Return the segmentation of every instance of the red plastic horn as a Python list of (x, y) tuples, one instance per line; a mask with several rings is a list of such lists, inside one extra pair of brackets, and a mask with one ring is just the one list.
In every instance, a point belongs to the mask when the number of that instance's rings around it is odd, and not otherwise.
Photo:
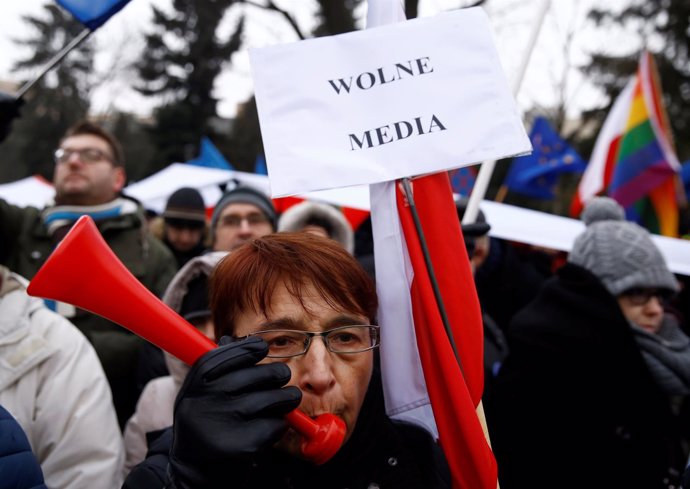
[[(30, 295), (69, 303), (104, 317), (124, 327), (190, 365), (207, 352), (218, 346), (192, 326), (141, 284), (127, 269), (107, 245), (89, 216), (81, 216), (31, 281), (27, 291)], [(343, 421), (333, 414), (325, 413), (313, 419), (297, 409), (286, 415), (286, 420), (303, 438), (301, 449), (304, 457), (317, 464), (325, 464), (340, 448), (345, 438), (345, 426)], [(107, 294), (100, 287), (101, 283), (107, 286)]]

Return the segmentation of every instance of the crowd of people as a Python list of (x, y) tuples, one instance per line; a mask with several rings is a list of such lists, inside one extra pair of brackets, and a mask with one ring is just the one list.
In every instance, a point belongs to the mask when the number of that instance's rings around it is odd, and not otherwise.
[[(120, 144), (109, 132), (94, 123), (82, 122), (69, 129), (55, 151), (55, 199), (42, 209), (18, 207), (0, 199), (0, 488), (214, 488), (221, 487), (278, 488), (356, 487), (451, 488), (449, 465), (439, 444), (427, 430), (386, 416), (377, 348), (386, 337), (377, 324), (378, 305), (369, 223), (354, 229), (337, 207), (307, 200), (279, 214), (269, 196), (246, 184), (230, 187), (210, 209), (197, 189), (182, 186), (170, 196), (162, 214), (150, 220), (140, 202), (121, 194), (127, 178)], [(582, 217), (587, 226), (568, 254), (494, 239), (484, 215), (462, 229), (483, 313), (486, 420), (503, 488), (640, 487), (655, 489), (679, 487), (690, 455), (690, 348), (686, 277), (673, 275), (646, 229), (625, 220), (621, 206), (602, 196), (589, 202)], [(78, 218), (89, 214), (106, 242), (139, 282), (218, 346), (190, 366), (104, 318), (73, 306), (28, 296), (26, 286)], [(345, 444), (329, 462), (315, 465), (302, 455), (299, 437), (284, 418), (297, 407), (312, 418), (331, 412), (345, 423)], [(460, 198), (456, 203), (459, 223), (468, 203)], [(103, 295), (109, 293), (107, 284), (94, 284)]]

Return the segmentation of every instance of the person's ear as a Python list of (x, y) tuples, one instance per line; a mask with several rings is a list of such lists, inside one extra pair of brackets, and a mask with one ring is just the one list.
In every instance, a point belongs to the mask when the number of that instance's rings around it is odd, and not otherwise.
[(126, 182), (126, 173), (124, 167), (120, 166), (115, 166), (113, 169), (114, 173), (113, 184), (113, 189), (115, 193), (119, 193), (124, 187)]

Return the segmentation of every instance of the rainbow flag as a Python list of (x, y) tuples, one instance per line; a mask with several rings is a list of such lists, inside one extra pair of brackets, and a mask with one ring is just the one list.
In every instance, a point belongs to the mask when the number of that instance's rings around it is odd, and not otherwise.
[(627, 218), (644, 226), (652, 232), (674, 237), (678, 237), (678, 201), (676, 191), (676, 182), (680, 168), (673, 146), (672, 135), (661, 96), (659, 77), (652, 55), (646, 51), (642, 54), (637, 72), (616, 101), (597, 139), (589, 164), (581, 181), (571, 207), (571, 215), (578, 216), (588, 198), (605, 193), (620, 203), (626, 210)]

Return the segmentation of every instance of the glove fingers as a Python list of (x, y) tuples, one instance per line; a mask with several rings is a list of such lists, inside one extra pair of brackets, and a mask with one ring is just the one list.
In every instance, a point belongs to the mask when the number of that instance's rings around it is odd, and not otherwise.
[(298, 407), (302, 398), (302, 393), (298, 388), (292, 386), (268, 391), (254, 392), (231, 398), (222, 393), (200, 398), (186, 398), (181, 400), (175, 410), (175, 422), (179, 428), (185, 431), (198, 425), (205, 425), (209, 433), (217, 431), (226, 431), (222, 428), (231, 426), (235, 430), (257, 419), (282, 419), (284, 415)]
[[(231, 453), (237, 454), (246, 451), (255, 451), (269, 443), (277, 440), (283, 434), (287, 427), (284, 415), (298, 407), (303, 394), (297, 387), (291, 387), (251, 393), (230, 399), (221, 393), (206, 398), (185, 398), (179, 404), (175, 413), (175, 433), (180, 434), (194, 433), (198, 446), (209, 446), (210, 452)], [(177, 449), (187, 451), (184, 445)]]
[(259, 418), (265, 419), (281, 417), (298, 407), (302, 398), (302, 393), (297, 387), (292, 386), (281, 389), (265, 390), (245, 395), (235, 399), (233, 405), (234, 414), (238, 417), (246, 421), (253, 420)]
[(232, 395), (263, 390), (277, 389), (285, 385), (290, 380), (291, 374), (289, 367), (282, 363), (271, 363), (267, 364), (256, 365), (230, 372), (220, 377), (210, 380), (204, 378), (205, 381), (203, 385), (199, 386), (205, 392), (223, 392)]
[(192, 368), (188, 376), (197, 375), (207, 382), (224, 375), (228, 372), (253, 365), (262, 360), (268, 352), (268, 348), (265, 342), (259, 338), (255, 337), (250, 337), (245, 339), (227, 344), (219, 347), (205, 354), (201, 358)]
[(264, 418), (257, 419), (247, 423), (237, 432), (237, 436), (244, 440), (241, 447), (237, 447), (235, 451), (238, 455), (245, 455), (250, 456), (254, 454), (258, 451), (269, 447), (276, 443), (282, 437), (289, 427), (286, 421), (282, 418)]
[[(213, 458), (226, 458), (226, 462), (236, 461), (243, 458), (248, 457), (263, 449), (270, 447), (281, 438), (288, 428), (287, 422), (282, 418), (264, 418), (242, 423), (234, 426), (231, 437), (225, 430), (218, 430), (206, 432), (203, 442), (204, 450), (203, 450), (205, 462)], [(186, 451), (185, 447), (179, 447), (177, 451)]]

